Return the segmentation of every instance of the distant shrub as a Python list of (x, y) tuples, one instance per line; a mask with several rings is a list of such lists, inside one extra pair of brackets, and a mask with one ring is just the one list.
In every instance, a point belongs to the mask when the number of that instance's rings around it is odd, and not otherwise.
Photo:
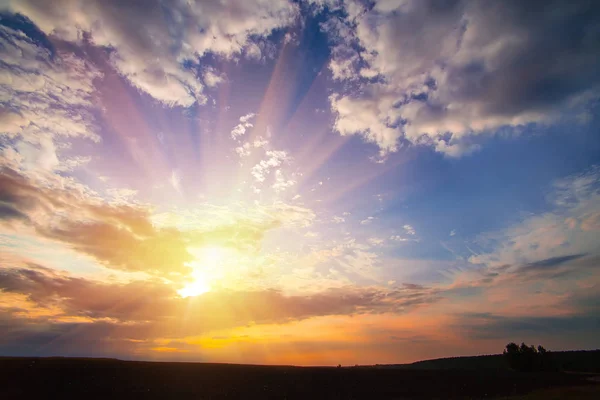
[(519, 371), (550, 371), (556, 369), (552, 361), (551, 352), (547, 351), (543, 346), (539, 345), (537, 348), (533, 345), (529, 346), (523, 343), (520, 346), (513, 342), (507, 344), (503, 354), (510, 368)]

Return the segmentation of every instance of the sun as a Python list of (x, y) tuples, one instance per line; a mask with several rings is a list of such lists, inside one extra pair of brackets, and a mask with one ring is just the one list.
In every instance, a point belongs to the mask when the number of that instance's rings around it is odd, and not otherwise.
[(226, 267), (231, 261), (232, 255), (232, 251), (221, 247), (203, 247), (189, 250), (197, 259), (185, 265), (191, 267), (193, 271), (191, 275), (193, 280), (181, 289), (177, 293), (184, 298), (189, 297), (198, 296), (211, 290), (211, 284), (223, 278)]
[(210, 291), (211, 288), (206, 278), (201, 274), (194, 271), (193, 276), (193, 281), (188, 284), (178, 291), (179, 295), (184, 298), (197, 296), (205, 293)]

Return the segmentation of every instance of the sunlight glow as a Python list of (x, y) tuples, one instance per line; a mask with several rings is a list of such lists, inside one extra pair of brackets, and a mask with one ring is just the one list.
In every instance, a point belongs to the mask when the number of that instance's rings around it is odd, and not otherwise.
[(211, 290), (210, 286), (204, 278), (198, 273), (194, 272), (193, 276), (194, 278), (193, 282), (190, 283), (178, 291), (179, 295), (185, 298), (190, 297), (201, 295)]
[(192, 275), (193, 281), (188, 284), (177, 292), (183, 297), (191, 297), (203, 294), (211, 290), (211, 284), (223, 278), (226, 264), (231, 264), (233, 256), (233, 251), (220, 247), (204, 247), (199, 249), (190, 249), (190, 252), (196, 256), (196, 260), (188, 264), (193, 270)]

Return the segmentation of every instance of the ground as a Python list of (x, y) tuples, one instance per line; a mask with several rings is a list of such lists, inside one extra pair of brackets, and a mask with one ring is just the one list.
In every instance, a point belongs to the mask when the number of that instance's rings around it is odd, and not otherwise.
[(24, 358), (0, 359), (0, 399), (45, 398), (51, 394), (55, 398), (118, 399), (122, 398), (229, 399), (241, 398), (280, 399), (450, 399), (483, 399), (492, 398), (509, 399), (598, 398), (600, 385), (585, 374), (551, 373), (518, 373), (506, 370), (413, 370), (401, 368), (377, 367), (335, 368), (233, 365), (221, 364), (132, 362), (104, 359), (74, 359), (64, 358), (44, 359)]

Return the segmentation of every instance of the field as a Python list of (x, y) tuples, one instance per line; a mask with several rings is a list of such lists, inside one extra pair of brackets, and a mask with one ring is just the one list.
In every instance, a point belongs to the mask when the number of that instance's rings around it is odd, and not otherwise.
[(522, 399), (555, 398), (598, 398), (600, 384), (593, 382), (588, 374), (548, 373), (518, 373), (503, 369), (483, 369), (475, 370), (453, 369), (440, 370), (399, 367), (353, 367), (345, 368), (266, 366), (191, 363), (162, 363), (122, 361), (107, 359), (36, 358), (0, 358), (0, 399), (45, 398), (110, 399), (154, 398), (191, 399), (234, 399), (238, 398), (283, 399), (467, 399), (507, 398)]

